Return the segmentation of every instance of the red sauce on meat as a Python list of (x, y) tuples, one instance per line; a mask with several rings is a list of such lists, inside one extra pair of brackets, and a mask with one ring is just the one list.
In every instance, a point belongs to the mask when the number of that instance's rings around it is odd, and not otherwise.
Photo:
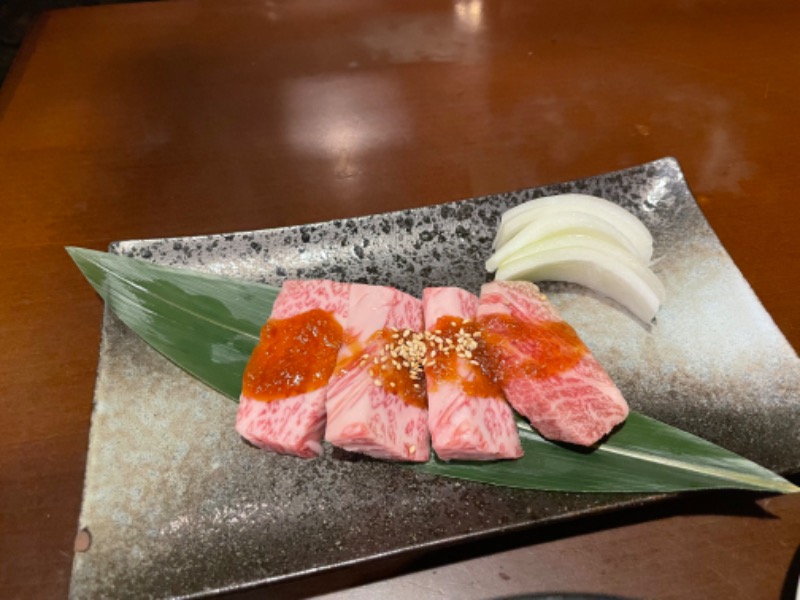
[(439, 382), (458, 382), (467, 395), (475, 397), (503, 397), (498, 383), (495, 379), (492, 367), (496, 362), (492, 355), (481, 326), (476, 321), (465, 321), (460, 317), (444, 316), (439, 318), (429, 332), (433, 339), (429, 339), (429, 360), (426, 373), (433, 387)]
[(316, 390), (327, 384), (334, 367), (343, 336), (343, 329), (330, 312), (319, 309), (313, 309), (295, 316), (284, 319), (270, 319), (261, 330), (261, 338), (246, 367), (243, 379), (243, 393), (250, 398), (268, 402)]
[(349, 330), (345, 330), (343, 334), (342, 347), (338, 357), (338, 361), (335, 366), (334, 372), (338, 374), (340, 371), (348, 369), (354, 364), (357, 364), (358, 360), (362, 357), (365, 349), (364, 344), (354, 335)]
[[(370, 376), (373, 380), (373, 385), (377, 385), (397, 396), (406, 404), (424, 409), (428, 408), (427, 394), (422, 363), (404, 358), (402, 346), (414, 343), (414, 334), (403, 337), (402, 332), (394, 329), (382, 329), (371, 336), (367, 346), (372, 350), (365, 362)], [(398, 355), (393, 357), (393, 352)]]
[(588, 353), (588, 349), (571, 326), (563, 321), (532, 322), (524, 321), (507, 314), (498, 314), (480, 319), (480, 324), (484, 331), (488, 350), (486, 356), (488, 372), (492, 373), (506, 381), (524, 377), (544, 379), (558, 375), (571, 369)]

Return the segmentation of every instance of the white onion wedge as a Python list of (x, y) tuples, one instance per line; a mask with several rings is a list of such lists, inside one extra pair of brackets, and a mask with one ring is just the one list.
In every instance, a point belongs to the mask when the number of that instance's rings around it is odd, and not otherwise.
[(665, 296), (664, 286), (648, 267), (611, 245), (610, 249), (606, 243), (596, 239), (581, 245), (575, 244), (547, 249), (530, 254), (524, 253), (502, 263), (494, 278), (499, 280), (524, 279), (535, 281), (565, 281), (583, 285), (607, 296), (622, 305), (638, 318), (647, 323), (652, 320)]
[(596, 237), (579, 234), (567, 234), (541, 240), (533, 244), (526, 245), (523, 249), (511, 255), (503, 261), (504, 265), (527, 256), (549, 251), (575, 247), (578, 247), (611, 255), (615, 259), (638, 269), (642, 267), (649, 271), (646, 264), (617, 245)]
[(646, 265), (651, 255), (642, 252), (630, 239), (613, 224), (601, 217), (581, 212), (565, 210), (560, 210), (542, 215), (527, 225), (506, 243), (499, 247), (487, 261), (485, 266), (488, 272), (495, 271), (507, 259), (527, 246), (537, 243), (545, 239), (559, 236), (580, 234), (602, 240), (614, 245), (636, 257)]
[(500, 248), (536, 219), (557, 212), (569, 211), (582, 212), (601, 218), (615, 225), (638, 248), (638, 254), (645, 255), (648, 262), (652, 256), (653, 242), (651, 234), (640, 220), (634, 215), (618, 205), (602, 198), (583, 194), (562, 194), (531, 200), (510, 209), (503, 214), (494, 243), (494, 248)]

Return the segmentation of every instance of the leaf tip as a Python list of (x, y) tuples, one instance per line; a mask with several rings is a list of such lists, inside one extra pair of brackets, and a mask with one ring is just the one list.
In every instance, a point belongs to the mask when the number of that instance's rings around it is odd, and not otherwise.
[(72, 246), (65, 246), (65, 250), (69, 255), (72, 260), (77, 263), (88, 255), (94, 251), (84, 248)]

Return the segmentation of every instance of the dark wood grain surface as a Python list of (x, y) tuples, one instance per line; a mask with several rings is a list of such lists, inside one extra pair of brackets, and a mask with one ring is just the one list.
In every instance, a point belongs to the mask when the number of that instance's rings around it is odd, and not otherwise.
[[(37, 20), (0, 92), (0, 325), (0, 598), (56, 598), (67, 594), (85, 462), (103, 306), (62, 250), (67, 244), (103, 249), (114, 239), (174, 236), (274, 227), (411, 207), (587, 176), (670, 155), (677, 157), (707, 217), (741, 270), (794, 348), (800, 348), (800, 245), (795, 234), (800, 225), (800, 36), (798, 3), (745, 1), (553, 2), (302, 0), (283, 2), (236, 0), (125, 5), (57, 11)], [(628, 514), (593, 519), (428, 555), (402, 558), (280, 585), (271, 591), (281, 598), (333, 591), (336, 598), (484, 598), (523, 591), (581, 590), (650, 598), (777, 598), (791, 592), (787, 577), (800, 540), (800, 498), (713, 493)]]

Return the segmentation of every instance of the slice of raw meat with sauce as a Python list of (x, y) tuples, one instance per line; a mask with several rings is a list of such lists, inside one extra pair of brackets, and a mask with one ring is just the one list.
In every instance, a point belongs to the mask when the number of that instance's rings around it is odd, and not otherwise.
[(476, 296), (462, 289), (452, 287), (426, 288), (423, 294), (423, 307), (426, 335), (429, 351), (425, 369), (429, 412), (428, 421), (433, 447), (439, 457), (445, 460), (490, 460), (521, 457), (523, 453), (512, 410), (507, 403), (499, 386), (481, 367), (486, 344), (475, 320), (479, 300)]
[(386, 459), (420, 462), (428, 460), (430, 451), (427, 423), (427, 404), (423, 372), (425, 346), (421, 332), (423, 321), (421, 301), (394, 288), (353, 284), (350, 291), (349, 315), (336, 368), (329, 384), (326, 406), (328, 417), (324, 440), (344, 449)]
[(482, 289), (477, 315), (494, 359), (494, 366), (506, 396), (513, 407), (528, 419), (541, 435), (550, 439), (588, 446), (597, 442), (627, 417), (628, 407), (619, 390), (573, 329), (563, 321), (554, 308), (534, 284), (520, 281), (486, 283)]
[(321, 440), (324, 432), (326, 389), (342, 343), (343, 330), (347, 316), (350, 285), (326, 280), (291, 280), (284, 283), (274, 303), (272, 314), (262, 330), (259, 344), (252, 354), (245, 371), (236, 424), (236, 431), (253, 445), (277, 452), (309, 458), (322, 454)]

